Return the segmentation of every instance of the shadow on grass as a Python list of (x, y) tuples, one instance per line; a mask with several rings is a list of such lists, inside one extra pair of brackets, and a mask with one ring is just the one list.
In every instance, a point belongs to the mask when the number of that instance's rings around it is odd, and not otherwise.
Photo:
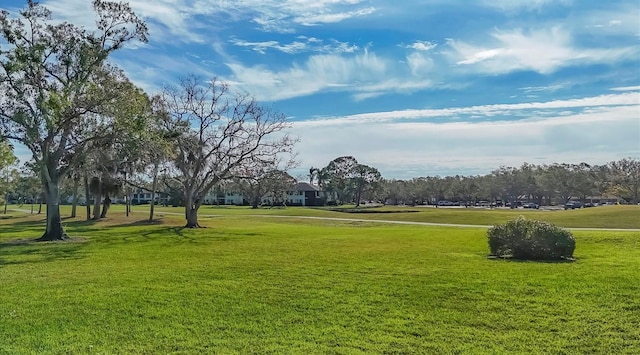
[(1, 239), (5, 241), (10, 238), (15, 239), (22, 237), (23, 238), (27, 237), (32, 234), (34, 239), (42, 235), (44, 228), (44, 220), (28, 220), (22, 219), (19, 221), (14, 221), (12, 218), (11, 223), (5, 224), (0, 225), (0, 235)]
[(22, 214), (18, 215), (12, 214), (0, 214), (0, 220), (7, 220), (11, 219), (12, 220), (23, 219), (27, 217), (27, 216)]
[[(47, 256), (40, 259), (53, 260), (57, 256), (69, 259), (71, 254), (67, 255), (61, 245), (72, 244), (77, 240), (86, 240), (104, 247), (116, 247), (120, 245), (136, 243), (160, 243), (168, 247), (185, 243), (198, 243), (204, 241), (224, 241), (243, 236), (260, 236), (260, 233), (228, 231), (215, 228), (200, 228), (192, 229), (165, 223), (164, 219), (159, 217), (150, 222), (146, 218), (124, 221), (117, 219), (83, 220), (66, 217), (62, 222), (66, 233), (70, 236), (70, 240), (52, 243), (44, 242), (35, 243), (35, 239), (41, 236), (44, 230), (44, 220), (36, 220), (32, 219), (13, 222), (2, 226), (2, 234), (0, 255), (12, 255), (22, 253), (26, 255), (35, 255), (40, 251)], [(67, 250), (79, 249), (79, 246), (69, 246)], [(52, 250), (44, 250), (48, 248)]]
[(81, 238), (71, 238), (67, 241), (51, 242), (40, 242), (35, 239), (17, 239), (0, 243), (0, 268), (7, 265), (14, 265), (36, 263), (44, 263), (62, 260), (76, 260), (84, 257), (82, 249), (85, 239)]
[(577, 261), (577, 258), (550, 259), (537, 259), (539, 260), (531, 259), (518, 259), (508, 256), (503, 257), (501, 256), (489, 255), (487, 258), (490, 260), (501, 260), (521, 263), (525, 262), (544, 263), (560, 264), (567, 263), (572, 263)]

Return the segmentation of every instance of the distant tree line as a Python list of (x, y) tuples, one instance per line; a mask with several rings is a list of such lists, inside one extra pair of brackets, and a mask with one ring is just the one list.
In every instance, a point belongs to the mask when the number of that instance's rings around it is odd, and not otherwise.
[(602, 165), (591, 165), (586, 163), (574, 164), (559, 163), (538, 165), (525, 163), (518, 167), (501, 167), (486, 175), (466, 176), (459, 175), (442, 177), (438, 176), (419, 177), (405, 180), (384, 180), (369, 198), (394, 203), (411, 205), (430, 203), (442, 200), (454, 201), (469, 204), (479, 201), (502, 201), (515, 206), (514, 202), (525, 200), (534, 202), (540, 205), (549, 205), (556, 201), (564, 203), (570, 200), (580, 200), (584, 203), (588, 197), (598, 197), (604, 195), (614, 195), (629, 203), (635, 204), (639, 202), (640, 182), (640, 160), (632, 158), (625, 158)]

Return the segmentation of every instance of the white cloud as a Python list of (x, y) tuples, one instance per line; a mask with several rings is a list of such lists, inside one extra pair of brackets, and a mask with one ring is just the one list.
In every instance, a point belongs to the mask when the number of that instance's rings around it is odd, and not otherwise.
[(544, 86), (534, 87), (525, 87), (519, 89), (526, 93), (543, 92), (554, 92), (567, 87), (566, 83), (562, 84), (560, 84)]
[(574, 47), (570, 34), (564, 28), (556, 26), (549, 29), (534, 30), (526, 32), (520, 29), (509, 31), (496, 31), (491, 35), (495, 40), (495, 45), (476, 46), (468, 44), (462, 41), (449, 40), (448, 44), (453, 51), (448, 53), (460, 66), (473, 66), (479, 70), (493, 74), (501, 74), (519, 70), (530, 70), (545, 74), (550, 74), (563, 67), (583, 64), (616, 62), (625, 58), (631, 58), (640, 51), (635, 47), (582, 49)]
[(372, 7), (352, 11), (336, 13), (327, 13), (314, 15), (300, 16), (295, 18), (293, 22), (299, 23), (306, 26), (312, 26), (324, 23), (333, 23), (342, 21), (350, 18), (368, 15), (376, 11), (376, 9)]
[(249, 47), (256, 52), (264, 54), (269, 49), (277, 50), (288, 54), (297, 53), (303, 51), (307, 48), (306, 44), (302, 42), (295, 41), (291, 43), (282, 45), (277, 41), (253, 42), (245, 41), (233, 38), (229, 42), (234, 45), (244, 47)]
[(614, 106), (542, 118), (533, 117), (515, 121), (485, 122), (406, 122), (402, 123), (359, 121), (346, 123), (342, 120), (319, 126), (301, 122), (294, 123), (294, 132), (302, 138), (298, 148), (306, 166), (324, 166), (335, 157), (343, 155), (353, 155), (360, 161), (379, 168), (386, 178), (408, 178), (428, 175), (461, 173), (466, 174), (485, 173), (502, 165), (519, 165), (525, 161), (531, 163), (576, 162), (602, 163), (628, 156), (640, 156), (640, 121), (636, 118), (639, 107), (637, 101), (635, 106)]
[(316, 38), (307, 38), (303, 36), (298, 36), (297, 38), (305, 42), (295, 41), (288, 44), (281, 44), (277, 41), (252, 42), (234, 38), (230, 39), (229, 42), (236, 46), (247, 47), (259, 53), (264, 54), (270, 49), (279, 51), (290, 54), (305, 52), (338, 53), (351, 53), (359, 49), (358, 45), (353, 45), (347, 42), (341, 42), (334, 39), (331, 39), (328, 44), (324, 44), (323, 41)]
[(274, 71), (262, 66), (254, 66), (248, 67), (238, 63), (231, 63), (227, 64), (233, 73), (233, 77), (228, 79), (237, 82), (249, 90), (260, 100), (274, 101), (307, 95), (325, 90), (349, 91), (362, 94), (359, 98), (372, 97), (376, 93), (394, 91), (410, 91), (417, 88), (423, 88), (429, 82), (425, 80), (413, 81), (397, 78), (390, 74), (393, 66), (392, 61), (379, 57), (375, 54), (365, 50), (363, 53), (350, 56), (343, 56), (330, 54), (312, 55), (302, 64), (294, 63), (290, 68), (279, 71)]
[(437, 46), (437, 45), (438, 44), (427, 41), (417, 41), (413, 43), (408, 45), (402, 44), (398, 45), (403, 48), (413, 49), (419, 51), (429, 51), (433, 49)]
[(636, 91), (640, 90), (640, 86), (630, 86), (626, 87), (618, 87), (612, 88), (609, 90), (614, 91)]
[(537, 115), (551, 116), (562, 110), (605, 107), (631, 107), (636, 109), (636, 119), (637, 117), (637, 110), (640, 105), (640, 93), (636, 92), (623, 93), (567, 100), (558, 100), (543, 102), (533, 102), (513, 104), (498, 104), (461, 107), (454, 107), (439, 109), (415, 109), (381, 112), (366, 113), (332, 118), (324, 118), (302, 122), (299, 125), (318, 126), (363, 123), (419, 120), (439, 118), (438, 119), (446, 118), (450, 120), (461, 117), (476, 116), (482, 118), (490, 117), (494, 118), (520, 116), (531, 116), (534, 111)]
[[(376, 11), (373, 7), (360, 7), (361, 0), (285, 0), (281, 1), (259, 0), (157, 0), (153, 1), (141, 0), (128, 0), (134, 11), (148, 22), (152, 38), (161, 41), (192, 42), (203, 43), (208, 39), (206, 34), (214, 31), (225, 23), (247, 21), (251, 19), (265, 30), (280, 32), (295, 32), (294, 28), (300, 25), (308, 26), (324, 23), (333, 23), (356, 17), (366, 16)], [(47, 0), (42, 3), (53, 11), (55, 17), (91, 28), (95, 26), (91, 2), (87, 0)], [(207, 16), (208, 20), (201, 17)]]

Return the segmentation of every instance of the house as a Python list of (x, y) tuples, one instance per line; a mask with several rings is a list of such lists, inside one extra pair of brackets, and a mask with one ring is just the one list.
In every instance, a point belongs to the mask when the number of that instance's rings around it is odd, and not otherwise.
[[(131, 202), (133, 205), (142, 204), (150, 204), (152, 193), (148, 190), (144, 190), (139, 188), (132, 191), (131, 196)], [(155, 203), (158, 204), (167, 203), (171, 197), (163, 193), (155, 193)], [(124, 203), (125, 199), (120, 199)]]
[(241, 193), (232, 191), (226, 191), (223, 189), (217, 189), (213, 188), (204, 196), (203, 204), (208, 205), (246, 205), (247, 203)]
[(295, 186), (294, 190), (289, 194), (290, 204), (300, 206), (321, 206), (325, 205), (328, 200), (326, 192), (321, 190), (320, 187), (311, 184), (306, 182), (298, 182)]
[[(294, 185), (293, 190), (285, 192), (282, 197), (286, 205), (293, 206), (323, 206), (329, 201), (335, 200), (332, 194), (328, 193), (317, 186), (304, 182), (299, 182)], [(204, 198), (204, 204), (244, 205), (248, 205), (248, 202), (241, 193), (233, 191), (213, 190)], [(265, 205), (273, 205), (274, 199), (272, 194), (267, 194), (262, 198), (261, 203)]]

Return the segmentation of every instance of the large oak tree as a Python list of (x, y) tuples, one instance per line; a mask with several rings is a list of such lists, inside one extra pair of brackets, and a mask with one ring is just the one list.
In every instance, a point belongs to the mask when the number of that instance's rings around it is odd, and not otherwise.
[(79, 155), (84, 154), (87, 143), (100, 139), (110, 121), (111, 109), (126, 98), (132, 86), (122, 73), (106, 62), (108, 56), (128, 42), (135, 40), (146, 41), (147, 29), (143, 21), (136, 16), (127, 4), (93, 0), (93, 6), (97, 17), (95, 30), (90, 30), (65, 22), (52, 22), (50, 10), (33, 1), (29, 0), (26, 8), (15, 19), (6, 11), (0, 12), (0, 44), (0, 50), (0, 135), (19, 142), (29, 148), (39, 172), (46, 196), (47, 208), (46, 230), (40, 240), (60, 240), (66, 237), (60, 220), (59, 201), (59, 185)]
[(186, 228), (199, 228), (198, 211), (209, 191), (220, 182), (237, 176), (249, 167), (274, 161), (278, 156), (290, 154), (296, 141), (287, 135), (286, 131), (290, 126), (284, 114), (272, 110), (260, 104), (253, 98), (247, 94), (232, 92), (228, 85), (215, 79), (204, 82), (195, 77), (188, 77), (177, 87), (164, 89), (161, 102), (167, 115), (167, 127), (169, 131), (178, 132), (176, 139), (173, 180), (181, 187), (185, 205)]

